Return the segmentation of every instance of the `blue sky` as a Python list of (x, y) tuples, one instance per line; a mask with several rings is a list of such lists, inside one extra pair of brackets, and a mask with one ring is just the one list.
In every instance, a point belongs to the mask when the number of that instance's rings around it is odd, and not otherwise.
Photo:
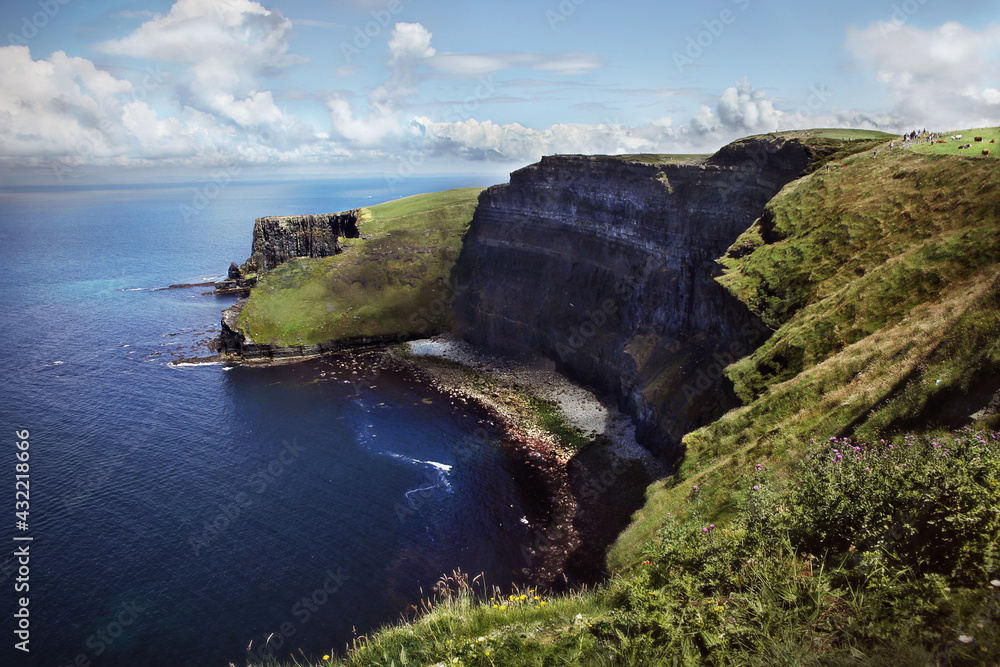
[(776, 130), (837, 126), (903, 131), (921, 126), (941, 130), (1000, 123), (1000, 2), (925, 0), (803, 3), (786, 0), (709, 0), (704, 2), (563, 0), (480, 3), (437, 0), (186, 0), (147, 2), (104, 0), (5, 0), (0, 6), (0, 173), (5, 181), (147, 180), (184, 178), (193, 169), (239, 169), (239, 174), (298, 175), (480, 171), (503, 172), (552, 153), (709, 152), (740, 136)]

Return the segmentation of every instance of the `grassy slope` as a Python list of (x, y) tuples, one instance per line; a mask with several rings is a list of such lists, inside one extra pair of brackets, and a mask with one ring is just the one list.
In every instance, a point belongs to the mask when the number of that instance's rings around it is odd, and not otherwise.
[(725, 369), (746, 406), (685, 437), (686, 458), (677, 476), (649, 487), (647, 503), (610, 553), (611, 564), (620, 571), (634, 565), (668, 513), (682, 513), (693, 485), (698, 485), (709, 519), (726, 518), (739, 498), (736, 489), (749, 462), (764, 462), (779, 475), (798, 459), (810, 438), (853, 433), (870, 439), (905, 429), (950, 425), (946, 408), (1000, 373), (1000, 178), (994, 162), (974, 156), (952, 157), (882, 150), (876, 159), (868, 151), (837, 162), (787, 186), (769, 205), (767, 214), (736, 242), (723, 262), (727, 272), (721, 282), (777, 331), (756, 352)]
[(344, 240), (345, 252), (325, 259), (294, 259), (268, 273), (258, 284), (241, 316), (239, 326), (256, 341), (284, 345), (313, 344), (341, 338), (403, 335), (409, 333), (434, 333), (446, 326), (446, 307), (452, 295), (448, 287), (449, 274), (458, 254), (463, 234), (471, 220), (481, 188), (467, 188), (403, 198), (364, 209), (360, 230), (363, 238)]

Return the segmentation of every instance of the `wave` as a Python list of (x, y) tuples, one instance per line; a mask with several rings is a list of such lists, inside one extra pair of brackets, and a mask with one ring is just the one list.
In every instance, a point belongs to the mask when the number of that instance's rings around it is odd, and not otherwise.
[(382, 452), (382, 454), (387, 455), (393, 458), (406, 461), (415, 465), (423, 465), (432, 467), (445, 473), (450, 472), (453, 466), (433, 461), (425, 461), (416, 459), (399, 454), (390, 452)]

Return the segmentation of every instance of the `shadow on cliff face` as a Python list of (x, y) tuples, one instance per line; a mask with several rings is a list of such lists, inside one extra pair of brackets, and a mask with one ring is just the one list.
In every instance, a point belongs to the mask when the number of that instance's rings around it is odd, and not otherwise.
[(577, 504), (572, 524), (579, 537), (579, 546), (569, 554), (564, 566), (564, 572), (569, 584), (588, 584), (600, 581), (608, 575), (606, 555), (611, 545), (629, 523), (632, 514), (644, 504), (646, 487), (655, 480), (656, 475), (637, 460), (620, 458), (610, 455), (599, 439), (596, 443), (573, 457), (568, 466), (570, 485)]
[(467, 287), (452, 303), (461, 335), (475, 345), (499, 351), (532, 351), (556, 360), (566, 375), (614, 396), (621, 408), (635, 419), (640, 442), (670, 464), (681, 458), (680, 438), (739, 404), (722, 369), (762, 344), (771, 331), (714, 280), (721, 270), (716, 261), (761, 214), (766, 203), (786, 184), (808, 169), (814, 153), (796, 140), (757, 138), (733, 143), (699, 164), (600, 156), (554, 156), (513, 173), (509, 184), (484, 190), (452, 277)]

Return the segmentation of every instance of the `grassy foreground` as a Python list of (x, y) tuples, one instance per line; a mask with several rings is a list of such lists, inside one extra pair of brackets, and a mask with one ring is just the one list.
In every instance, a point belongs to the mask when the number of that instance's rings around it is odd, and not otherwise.
[(340, 338), (393, 336), (416, 332), (430, 335), (445, 329), (453, 290), (448, 281), (461, 246), (461, 237), (471, 221), (481, 188), (466, 188), (403, 198), (364, 209), (359, 226), (363, 238), (344, 240), (345, 252), (322, 259), (296, 258), (267, 273), (254, 289), (238, 324), (255, 342), (282, 345), (314, 344)]
[(744, 475), (746, 487), (730, 521), (717, 525), (706, 519), (706, 496), (699, 485), (686, 485), (681, 517), (667, 514), (635, 569), (600, 588), (553, 597), (531, 590), (492, 595), (461, 574), (443, 579), (417, 619), (390, 627), (357, 641), (346, 657), (283, 664), (359, 667), (446, 666), (779, 665), (994, 665), (1000, 657), (1000, 517), (995, 502), (1000, 486), (1000, 433), (969, 430), (939, 438), (906, 436), (876, 443), (836, 439), (813, 445), (794, 469), (796, 484), (787, 486), (762, 463), (749, 463)]

